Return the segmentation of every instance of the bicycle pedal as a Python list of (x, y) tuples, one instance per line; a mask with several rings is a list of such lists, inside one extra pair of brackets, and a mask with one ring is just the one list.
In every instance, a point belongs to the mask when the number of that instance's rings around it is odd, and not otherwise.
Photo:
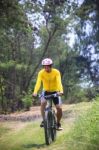
[(41, 128), (45, 127), (43, 126), (45, 125), (40, 125)]
[(42, 121), (40, 125), (41, 128), (44, 127), (44, 122)]

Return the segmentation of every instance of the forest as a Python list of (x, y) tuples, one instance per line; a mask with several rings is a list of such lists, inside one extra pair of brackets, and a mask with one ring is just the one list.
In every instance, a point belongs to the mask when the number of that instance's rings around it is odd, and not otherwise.
[(38, 101), (33, 100), (32, 95), (33, 89), (35, 84), (38, 71), (42, 67), (41, 62), (43, 58), (50, 57), (54, 62), (53, 68), (54, 67), (60, 70), (62, 77), (62, 81), (64, 89), (64, 103), (76, 103), (84, 101), (91, 101), (99, 95), (99, 0), (0, 0), (0, 113), (15, 112), (13, 111), (24, 109), (22, 108), (29, 109), (33, 105), (37, 105)]

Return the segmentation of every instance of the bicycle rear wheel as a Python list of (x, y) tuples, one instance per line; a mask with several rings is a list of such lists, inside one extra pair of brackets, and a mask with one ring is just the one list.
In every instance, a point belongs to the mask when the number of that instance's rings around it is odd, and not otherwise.
[(44, 125), (45, 139), (46, 144), (49, 145), (52, 141), (52, 120), (51, 122), (52, 118), (52, 112), (50, 111), (45, 111)]

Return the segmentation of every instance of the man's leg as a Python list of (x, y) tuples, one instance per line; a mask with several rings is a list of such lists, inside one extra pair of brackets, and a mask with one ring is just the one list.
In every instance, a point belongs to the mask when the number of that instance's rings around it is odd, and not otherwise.
[(41, 114), (44, 121), (44, 111), (47, 103), (46, 99), (45, 101), (41, 101)]
[(62, 116), (62, 106), (58, 104), (56, 105), (57, 115), (56, 113), (57, 119), (57, 123), (60, 123)]
[(44, 120), (45, 108), (47, 103), (48, 102), (45, 101), (41, 102), (41, 111), (42, 119), (43, 119), (40, 125), (40, 127), (44, 127)]

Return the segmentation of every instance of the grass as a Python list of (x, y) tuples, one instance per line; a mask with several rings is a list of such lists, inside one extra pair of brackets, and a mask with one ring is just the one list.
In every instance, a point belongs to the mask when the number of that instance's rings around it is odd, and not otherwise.
[(76, 120), (75, 125), (73, 129), (69, 134), (67, 139), (69, 144), (68, 145), (68, 150), (99, 150), (99, 101), (95, 101), (93, 104), (92, 108), (88, 111), (80, 115), (78, 119)]
[[(40, 122), (30, 122), (32, 123), (27, 123), (26, 126), (25, 126), (21, 129), (20, 130), (16, 129), (7, 128), (2, 126), (0, 126), (0, 128), (3, 132), (1, 136), (0, 137), (0, 149), (5, 150), (28, 150), (28, 149), (30, 150), (43, 149), (43, 150), (47, 148), (48, 150), (57, 149), (58, 145), (60, 145), (59, 147), (61, 146), (60, 150), (61, 148), (62, 150), (62, 143), (65, 136), (66, 132), (68, 132), (70, 128), (70, 126), (66, 125), (64, 125), (65, 130), (66, 128), (65, 132), (58, 132), (57, 135), (57, 140), (49, 146), (46, 146), (45, 143), (43, 129), (39, 127)], [(13, 125), (13, 122), (6, 122), (7, 124), (11, 124), (12, 123)], [(7, 130), (9, 132), (6, 132), (6, 128)], [(5, 129), (5, 133), (4, 131)]]
[[(1, 122), (0, 127), (0, 149), (3, 150), (39, 150), (37, 149), (44, 150), (76, 150), (76, 146), (80, 145), (77, 143), (85, 141), (79, 140), (79, 135), (81, 140), (81, 133), (84, 130), (80, 131), (81, 126), (84, 126), (84, 121), (77, 119), (79, 115), (81, 114), (85, 114), (85, 112), (91, 108), (92, 104), (93, 103), (78, 103), (80, 104), (70, 105), (66, 105), (66, 109), (64, 109), (64, 112), (62, 121), (62, 125), (64, 129), (65, 130), (57, 132), (57, 137), (56, 141), (51, 144), (50, 146), (46, 146), (45, 144), (44, 135), (43, 129), (39, 127), (40, 121), (28, 122), (5, 122)], [(77, 120), (76, 124), (75, 126), (74, 121), (76, 118)], [(78, 149), (81, 150), (87, 150), (85, 149)], [(86, 133), (86, 138), (88, 134)], [(89, 141), (87, 140), (86, 142), (88, 143)], [(75, 136), (75, 132), (76, 134), (76, 139)], [(73, 149), (70, 148), (73, 146)], [(81, 118), (80, 116), (79, 118)], [(86, 131), (87, 132), (87, 128)], [(89, 150), (91, 150), (90, 148)]]
[[(34, 123), (30, 122), (32, 123), (27, 123), (27, 125), (23, 128), (19, 130), (15, 129), (17, 130), (13, 130), (9, 129), (9, 132), (5, 134), (2, 134), (1, 138), (0, 136), (0, 149), (7, 150), (24, 150), (29, 149), (31, 150), (36, 148), (34, 147), (38, 147), (44, 143), (42, 130), (40, 128), (36, 128), (39, 126), (35, 121)], [(39, 143), (39, 145), (38, 144), (36, 143)]]

